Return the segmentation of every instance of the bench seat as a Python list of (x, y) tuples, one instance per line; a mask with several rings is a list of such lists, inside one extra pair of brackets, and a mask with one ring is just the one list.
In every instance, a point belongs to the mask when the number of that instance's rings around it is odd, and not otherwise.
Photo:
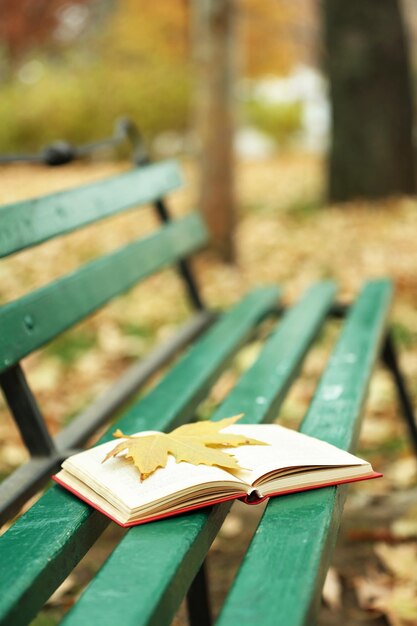
[[(292, 626), (312, 623), (339, 524), (346, 487), (330, 488), (270, 500), (218, 622), (223, 626), (254, 624)], [(184, 516), (180, 519), (165, 520), (164, 524), (132, 528), (121, 542), (64, 621), (65, 626), (78, 626), (98, 618), (106, 626), (115, 623), (120, 605), (124, 606), (123, 619), (127, 625), (168, 624), (198, 569), (230, 506), (228, 502), (207, 512)], [(352, 310), (301, 429), (306, 434), (317, 436), (346, 449), (354, 449), (359, 426), (360, 414), (370, 377), (382, 338), (391, 299), (391, 285), (382, 281), (365, 286)], [(309, 346), (324, 322), (334, 295), (333, 284), (321, 284), (311, 289), (278, 325), (256, 362), (242, 378), (212, 418), (216, 420), (241, 411), (247, 412), (246, 421), (261, 422), (270, 420), (277, 412)], [(150, 559), (132, 558), (132, 554), (151, 555)], [(140, 603), (136, 602), (138, 589), (142, 590)]]
[[(193, 419), (198, 406), (237, 351), (258, 332), (261, 323), (269, 317), (273, 325), (257, 357), (210, 419), (217, 420), (243, 411), (243, 421), (258, 423), (275, 420), (290, 388), (299, 373), (306, 355), (331, 315), (341, 313), (336, 305), (337, 287), (331, 280), (313, 284), (292, 307), (284, 311), (279, 303), (282, 291), (276, 286), (261, 286), (253, 290), (228, 311), (208, 318), (197, 336), (151, 390), (129, 408), (97, 443), (108, 441), (117, 426), (127, 433), (150, 429), (166, 431)], [(112, 626), (122, 619), (124, 626), (168, 625), (188, 591), (190, 622), (203, 626), (210, 624), (204, 559), (232, 504), (223, 504), (129, 529), (62, 622), (66, 626), (97, 624)], [(314, 624), (322, 586), (334, 546), (347, 488), (341, 485), (270, 500), (216, 623), (220, 626), (247, 625), (301, 626)], [(196, 214), (160, 228), (160, 232), (89, 264), (77, 272), (0, 309), (0, 379), (12, 410), (17, 403), (10, 377), (20, 359), (143, 278), (167, 264), (176, 263), (183, 276), (190, 272), (184, 258), (201, 246), (206, 238), (204, 226)], [(55, 484), (0, 537), (0, 625), (27, 625), (108, 526), (111, 521)], [(390, 280), (376, 280), (366, 283), (350, 308), (300, 430), (348, 450), (355, 450), (363, 407), (374, 364), (380, 356), (387, 356), (388, 316), (393, 295)], [(105, 195), (98, 183), (67, 193), (80, 202), (87, 198), (86, 213), (69, 214), (71, 203), (63, 193), (64, 200), (27, 203), (15, 213), (22, 226), (12, 242), (3, 240), (6, 255), (103, 217), (97, 210), (100, 198), (104, 197), (104, 217), (137, 203), (131, 191), (132, 175), (123, 175), (126, 180), (107, 184)], [(140, 196), (160, 204), (160, 195), (178, 184), (179, 173), (171, 167), (148, 166), (139, 171), (143, 185), (147, 168), (151, 172), (152, 192)], [(65, 452), (62, 442), (71, 440), (71, 436), (52, 439), (53, 455), (38, 457), (51, 472)], [(52, 226), (27, 229), (26, 208), (57, 217)], [(91, 425), (84, 427), (84, 440), (91, 432)], [(108, 416), (104, 409), (96, 425)], [(45, 311), (54, 309), (53, 320)], [(76, 442), (75, 426), (69, 427)], [(79, 296), (88, 293), (87, 302)]]

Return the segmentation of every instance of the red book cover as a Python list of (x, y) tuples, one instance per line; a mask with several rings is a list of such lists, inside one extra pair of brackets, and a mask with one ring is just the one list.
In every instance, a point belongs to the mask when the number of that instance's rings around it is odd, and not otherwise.
[(147, 517), (138, 521), (134, 521), (123, 524), (117, 520), (98, 506), (59, 479), (55, 474), (52, 478), (54, 481), (97, 510), (111, 519), (122, 527), (129, 527), (175, 516), (198, 509), (203, 508), (224, 502), (239, 499), (249, 505), (256, 505), (271, 497), (285, 496), (290, 494), (349, 483), (378, 478), (383, 475), (374, 471), (372, 475), (364, 477), (344, 479), (324, 484), (309, 486), (305, 486), (294, 489), (293, 488), (259, 498), (251, 496), (229, 495), (210, 502), (210, 504), (200, 503), (192, 506), (184, 507), (179, 510)]

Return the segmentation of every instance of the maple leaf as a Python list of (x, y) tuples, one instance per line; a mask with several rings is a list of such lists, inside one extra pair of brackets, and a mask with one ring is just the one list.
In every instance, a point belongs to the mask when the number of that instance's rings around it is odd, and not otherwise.
[(188, 424), (178, 427), (170, 433), (158, 433), (142, 436), (128, 436), (117, 430), (112, 436), (125, 439), (107, 454), (103, 462), (125, 451), (125, 458), (130, 459), (139, 470), (141, 479), (145, 479), (157, 469), (165, 467), (170, 453), (178, 462), (184, 461), (196, 465), (202, 464), (211, 466), (215, 465), (227, 470), (236, 470), (241, 469), (233, 455), (223, 452), (220, 448), (227, 448), (245, 445), (269, 445), (264, 442), (240, 435), (221, 432), (225, 427), (236, 422), (243, 414), (217, 421), (207, 421)]

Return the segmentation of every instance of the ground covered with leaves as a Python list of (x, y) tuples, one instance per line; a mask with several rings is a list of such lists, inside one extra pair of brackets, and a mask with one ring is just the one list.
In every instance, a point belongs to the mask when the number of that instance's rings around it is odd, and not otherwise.
[[(391, 320), (415, 407), (417, 403), (417, 249), (414, 242), (417, 229), (417, 203), (411, 199), (392, 200), (381, 203), (356, 203), (341, 207), (323, 204), (323, 163), (311, 156), (285, 155), (270, 161), (238, 164), (237, 186), (240, 212), (236, 238), (239, 259), (235, 267), (224, 266), (207, 252), (193, 262), (206, 300), (213, 306), (224, 307), (236, 301), (248, 288), (261, 283), (281, 283), (286, 303), (294, 302), (315, 279), (332, 278), (339, 282), (339, 300), (348, 301), (354, 297), (364, 279), (387, 275), (394, 280), (396, 291)], [(351, 487), (338, 548), (325, 588), (325, 601), (319, 623), (327, 625), (388, 624), (395, 626), (417, 625), (417, 466), (408, 445), (391, 380), (384, 368), (378, 368), (371, 386), (359, 451), (386, 475), (383, 480)], [(153, 277), (26, 360), (24, 366), (51, 430), (54, 434), (93, 397), (111, 384), (131, 361), (146, 354), (153, 346), (171, 334), (189, 312), (180, 282), (171, 269)], [(110, 229), (106, 221), (3, 261), (0, 267), (0, 303), (7, 302), (70, 271), (93, 258), (155, 228), (157, 223), (149, 208), (114, 218)], [(100, 163), (45, 171), (36, 167), (13, 166), (2, 169), (1, 204), (99, 178), (128, 166)], [(255, 507), (234, 506), (210, 554), (209, 567), (217, 611), (230, 579), (260, 515)], [(296, 427), (304, 414), (341, 326), (335, 321), (328, 324), (311, 353), (280, 414), (280, 423)], [(35, 624), (51, 625), (74, 598), (123, 531), (111, 528), (57, 593)], [(239, 353), (200, 408), (201, 416), (208, 416), (227, 394), (243, 370), (249, 366), (261, 345), (256, 340)], [(6, 476), (27, 457), (4, 404), (0, 406), (0, 476)], [(196, 168), (185, 162), (187, 187), (173, 195), (172, 206), (177, 216), (196, 206)], [(184, 611), (177, 616), (177, 623), (184, 623)]]

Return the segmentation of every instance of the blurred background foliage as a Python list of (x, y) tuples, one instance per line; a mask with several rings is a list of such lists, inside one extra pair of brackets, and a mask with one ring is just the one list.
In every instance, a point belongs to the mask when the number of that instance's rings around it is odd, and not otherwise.
[(244, 111), (245, 118), (249, 124), (259, 130), (284, 147), (288, 147), (296, 134), (300, 131), (302, 122), (302, 108), (300, 102), (292, 103), (284, 103), (278, 104), (266, 103), (255, 100), (250, 100), (245, 104)]
[[(3, 119), (8, 121), (0, 126), (0, 152), (34, 150), (54, 139), (61, 138), (74, 143), (90, 141), (94, 138), (108, 135), (115, 119), (121, 114), (128, 115), (137, 121), (146, 137), (152, 138), (166, 131), (182, 132), (190, 128), (193, 69), (191, 61), (190, 24), (187, 1), (173, 0), (162, 4), (128, 0), (122, 2), (85, 0), (69, 2), (52, 0), (43, 7), (41, 2), (3, 0), (4, 8), (0, 33), (0, 81)], [(243, 35), (241, 66), (242, 76), (254, 79), (270, 74), (283, 74), (311, 53), (311, 40), (315, 30), (313, 14), (308, 2), (289, 3), (282, 0), (276, 2), (244, 0), (239, 25)], [(284, 143), (300, 128), (300, 106), (296, 103), (276, 103), (273, 107), (252, 100), (244, 104), (239, 118)], [(33, 5), (38, 5), (38, 12), (30, 11)]]
[[(35, 149), (56, 138), (63, 138), (72, 142), (87, 142), (96, 137), (109, 135), (115, 119), (123, 113), (139, 121), (144, 133), (151, 136), (168, 129), (183, 130), (189, 120), (190, 74), (186, 57), (184, 30), (184, 11), (181, 2), (167, 3), (160, 15), (156, 4), (127, 0), (122, 3), (110, 4), (105, 12), (95, 12), (93, 3), (73, 5), (69, 16), (64, 12), (52, 28), (48, 46), (27, 50), (25, 45), (19, 54), (17, 50), (2, 51), (7, 70), (3, 72), (2, 97), (3, 114), (9, 123), (0, 127), (0, 143), (2, 151)], [(70, 24), (78, 21), (77, 46), (69, 46), (70, 41), (58, 34), (67, 20)]]

